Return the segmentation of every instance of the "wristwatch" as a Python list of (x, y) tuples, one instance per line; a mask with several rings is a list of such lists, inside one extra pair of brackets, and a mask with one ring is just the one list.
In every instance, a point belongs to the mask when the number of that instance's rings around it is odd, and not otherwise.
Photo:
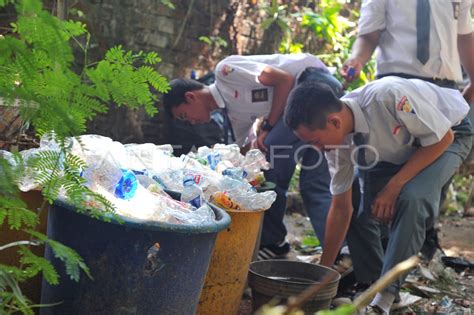
[(265, 119), (262, 124), (260, 129), (264, 131), (268, 131), (268, 132), (272, 130), (273, 128), (273, 126), (269, 123), (267, 119)]

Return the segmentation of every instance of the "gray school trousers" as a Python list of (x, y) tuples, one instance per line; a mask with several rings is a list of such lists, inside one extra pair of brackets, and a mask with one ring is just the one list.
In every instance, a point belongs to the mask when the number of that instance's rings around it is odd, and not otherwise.
[[(354, 212), (347, 236), (347, 240), (349, 247), (357, 281), (361, 283), (371, 283), (387, 272), (397, 264), (413, 255), (417, 255), (424, 241), (426, 229), (433, 227), (439, 211), (440, 192), (443, 186), (454, 174), (469, 153), (472, 143), (472, 135), (466, 134), (456, 135), (454, 141), (440, 157), (411, 180), (403, 187), (396, 204), (396, 213), (391, 223), (388, 227), (389, 240), (384, 254), (381, 241), (382, 231), (385, 226), (370, 217), (370, 200), (365, 200), (367, 206), (361, 206), (359, 210)], [(383, 178), (380, 173), (366, 179), (365, 190), (372, 186), (380, 190), (389, 179), (402, 166), (396, 166), (386, 168), (387, 178)], [(389, 286), (386, 291), (394, 294), (398, 293), (406, 275), (398, 279)], [(469, 119), (463, 121), (464, 130), (472, 130)], [(360, 196), (363, 201), (364, 196)], [(373, 193), (373, 197), (377, 194)]]
[(261, 241), (261, 246), (276, 244), (285, 240), (287, 232), (283, 220), (286, 209), (288, 187), (298, 161), (302, 162), (302, 170), (300, 176), (300, 192), (307, 212), (313, 227), (322, 244), (324, 239), (326, 219), (331, 201), (331, 196), (329, 188), (330, 178), (327, 162), (322, 152), (317, 151), (311, 146), (303, 143), (284, 123), (281, 118), (265, 139), (265, 143), (269, 149), (267, 159), (271, 165), (271, 169), (265, 172), (265, 180), (275, 182), (277, 197), (270, 209), (265, 212), (263, 221)]

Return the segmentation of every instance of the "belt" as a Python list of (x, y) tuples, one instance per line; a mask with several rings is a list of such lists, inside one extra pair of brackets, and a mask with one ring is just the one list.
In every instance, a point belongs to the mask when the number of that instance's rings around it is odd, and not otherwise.
[(380, 74), (375, 77), (378, 79), (388, 76), (395, 76), (407, 79), (418, 79), (432, 83), (445, 88), (457, 89), (457, 85), (455, 81), (454, 80), (435, 78), (436, 77), (429, 78), (431, 77), (425, 77), (419, 76), (403, 73), (388, 73), (384, 74)]

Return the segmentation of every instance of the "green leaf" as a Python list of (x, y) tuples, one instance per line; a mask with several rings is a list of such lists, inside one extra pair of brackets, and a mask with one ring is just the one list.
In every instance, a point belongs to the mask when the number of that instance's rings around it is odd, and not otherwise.
[(0, 217), (3, 217), (2, 222), (5, 217), (5, 213), (7, 220), (10, 229), (18, 230), (25, 226), (29, 227), (33, 227), (37, 225), (39, 221), (38, 215), (30, 210), (25, 208), (8, 208), (3, 210), (5, 211), (0, 211)]
[(338, 307), (334, 310), (325, 310), (319, 311), (315, 314), (318, 315), (350, 315), (354, 314), (357, 310), (355, 308), (352, 304), (346, 304)]
[(314, 247), (320, 246), (320, 242), (319, 239), (315, 236), (306, 236), (302, 241), (302, 243), (301, 244), (305, 246)]
[(42, 257), (37, 256), (31, 252), (28, 248), (23, 247), (18, 251), (21, 256), (20, 262), (26, 266), (24, 272), (28, 273), (30, 278), (34, 276), (40, 272), (42, 272), (44, 278), (49, 284), (54, 285), (59, 284), (59, 276), (53, 266), (49, 261)]
[(55, 257), (59, 259), (65, 263), (66, 272), (70, 279), (75, 281), (79, 281), (80, 277), (80, 269), (91, 279), (92, 279), (89, 269), (85, 264), (82, 258), (78, 255), (76, 251), (56, 241), (49, 239), (44, 235), (38, 232), (30, 230), (29, 233), (33, 236), (44, 242), (50, 246), (55, 256)]
[(209, 37), (205, 36), (201, 36), (197, 39), (199, 39), (199, 41), (201, 41), (209, 45), (213, 44), (212, 43), (211, 39)]
[(269, 28), (275, 21), (275, 19), (273, 18), (268, 18), (264, 20), (260, 25), (261, 28), (265, 30)]
[(174, 9), (173, 10), (175, 9), (175, 5), (169, 0), (160, 0), (161, 3), (170, 9)]

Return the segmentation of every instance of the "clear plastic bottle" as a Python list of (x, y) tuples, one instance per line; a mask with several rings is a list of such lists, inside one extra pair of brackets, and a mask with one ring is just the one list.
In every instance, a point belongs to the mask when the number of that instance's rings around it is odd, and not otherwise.
[(185, 174), (183, 181), (183, 190), (181, 194), (181, 201), (189, 204), (196, 208), (200, 208), (203, 203), (203, 192), (201, 188), (197, 185), (195, 180), (195, 176), (191, 174)]

